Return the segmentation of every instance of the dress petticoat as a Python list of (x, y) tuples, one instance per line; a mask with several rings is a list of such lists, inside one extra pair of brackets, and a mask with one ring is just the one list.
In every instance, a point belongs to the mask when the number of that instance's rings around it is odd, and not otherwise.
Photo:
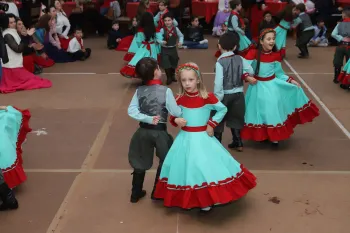
[(343, 68), (342, 71), (338, 77), (338, 80), (340, 84), (345, 85), (350, 85), (350, 60), (348, 60), (346, 64)]
[[(182, 109), (183, 113), (182, 117), (186, 119), (187, 125), (181, 129), (168, 153), (166, 158), (163, 163), (161, 174), (155, 190), (154, 197), (163, 200), (166, 207), (179, 207), (184, 209), (201, 208), (226, 204), (241, 198), (246, 195), (248, 191), (256, 186), (256, 177), (243, 166), (237, 162), (215, 137), (209, 137), (206, 131), (207, 125), (215, 126), (219, 124), (215, 120), (221, 121), (227, 110), (225, 106), (210, 92), (208, 99), (204, 99), (198, 96), (192, 96), (184, 95), (177, 99), (177, 103)], [(210, 112), (215, 109), (220, 116), (214, 116), (210, 120)], [(174, 117), (171, 117), (171, 123), (176, 126), (174, 121)]]
[[(159, 55), (160, 51), (160, 46), (157, 41), (161, 41), (163, 40), (163, 36), (158, 32), (155, 34), (155, 38), (151, 38), (150, 41), (145, 41), (145, 37), (143, 32), (139, 30), (139, 32), (135, 34), (135, 36), (131, 45), (135, 44), (139, 47), (138, 48), (136, 52), (132, 57), (129, 63), (123, 67), (121, 68), (120, 73), (125, 77), (130, 78), (134, 78), (136, 77), (135, 72), (135, 67), (138, 61), (145, 57), (151, 57), (157, 60), (158, 60)], [(129, 50), (130, 52), (131, 50), (131, 46)]]
[(230, 15), (230, 12), (218, 11), (215, 18), (213, 28), (213, 35), (216, 35), (217, 30), (221, 30), (220, 29), (223, 23), (225, 23)]
[[(280, 53), (274, 52), (269, 53), (262, 53), (260, 59), (260, 68), (258, 76), (254, 77), (259, 81), (254, 85), (249, 85), (245, 98), (246, 102), (245, 124), (241, 132), (241, 138), (247, 140), (262, 141), (266, 140), (275, 141), (279, 141), (287, 139), (294, 133), (293, 129), (299, 124), (310, 122), (319, 115), (319, 110), (315, 104), (306, 96), (302, 88), (290, 83), (293, 79), (285, 74), (280, 63), (282, 59)], [(251, 62), (254, 69), (256, 68), (257, 50), (252, 50), (245, 58)]]
[(52, 86), (52, 84), (50, 80), (42, 78), (31, 73), (23, 67), (17, 68), (4, 68), (3, 66), (2, 71), (2, 76), (0, 79), (0, 93), (7, 94), (5, 93), (10, 93), (22, 90), (28, 90), (44, 88), (48, 88)]
[(32, 130), (29, 126), (29, 121), (31, 116), (29, 110), (20, 110), (13, 107), (9, 106), (7, 111), (0, 111), (0, 136), (1, 140), (0, 147), (0, 169), (2, 169), (3, 176), (5, 181), (11, 189), (17, 186), (26, 181), (26, 175), (22, 166), (23, 162), (22, 155), (22, 144), (25, 140), (27, 134)]

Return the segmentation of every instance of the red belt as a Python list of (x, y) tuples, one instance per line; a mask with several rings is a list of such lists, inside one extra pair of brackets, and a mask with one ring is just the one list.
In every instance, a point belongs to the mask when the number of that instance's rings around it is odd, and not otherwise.
[(152, 55), (151, 46), (149, 45), (154, 44), (153, 40), (152, 42), (144, 41), (141, 43), (144, 45), (146, 45), (146, 49), (150, 51), (150, 55)]
[(269, 77), (264, 77), (254, 76), (255, 79), (259, 81), (269, 81), (274, 79), (275, 77), (275, 75), (273, 75)]
[(199, 132), (206, 131), (207, 127), (206, 125), (204, 126), (187, 126), (180, 128), (184, 131), (191, 132)]
[(287, 31), (288, 31), (288, 29), (279, 24), (278, 25), (278, 26)]

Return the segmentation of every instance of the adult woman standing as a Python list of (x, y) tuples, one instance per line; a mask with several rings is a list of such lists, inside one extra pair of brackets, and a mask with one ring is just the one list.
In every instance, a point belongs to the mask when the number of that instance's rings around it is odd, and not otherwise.
[[(23, 67), (23, 58), (22, 53), (24, 49), (24, 44), (21, 39), (17, 32), (15, 16), (13, 14), (9, 14), (4, 17), (2, 28), (4, 29), (3, 34), (5, 44), (8, 55), (9, 61), (5, 64), (2, 62), (3, 71), (0, 83), (0, 93), (8, 93), (15, 92), (19, 90), (26, 90), (44, 88), (48, 88), (52, 86), (52, 84), (50, 80), (39, 78), (41, 77), (36, 76), (28, 71)], [(27, 31), (27, 35), (33, 35), (35, 31), (33, 28)]]

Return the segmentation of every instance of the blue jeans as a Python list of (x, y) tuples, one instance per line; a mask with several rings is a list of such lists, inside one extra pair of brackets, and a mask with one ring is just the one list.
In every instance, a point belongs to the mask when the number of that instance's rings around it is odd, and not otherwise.
[(208, 49), (208, 45), (207, 43), (203, 44), (201, 44), (198, 42), (188, 41), (184, 41), (183, 46), (185, 46), (189, 49)]

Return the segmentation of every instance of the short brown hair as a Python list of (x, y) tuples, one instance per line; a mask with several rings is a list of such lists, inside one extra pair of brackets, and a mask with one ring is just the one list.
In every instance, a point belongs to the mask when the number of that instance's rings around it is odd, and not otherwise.
[(306, 10), (305, 4), (304, 3), (300, 3), (296, 5), (296, 9), (300, 11), (301, 12), (305, 12)]

